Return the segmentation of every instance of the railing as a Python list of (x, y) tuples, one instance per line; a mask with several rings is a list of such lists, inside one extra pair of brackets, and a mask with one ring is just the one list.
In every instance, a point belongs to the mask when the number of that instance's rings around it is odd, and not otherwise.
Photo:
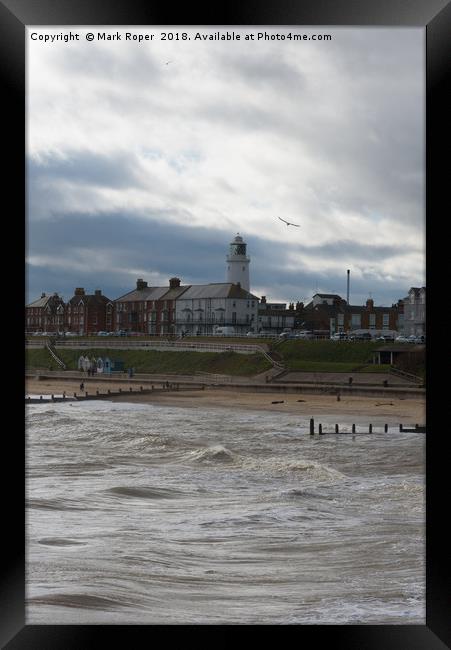
[(66, 365), (56, 354), (52, 348), (53, 347), (50, 341), (46, 341), (46, 347), (51, 355), (52, 357), (56, 362), (63, 370), (66, 369)]
[(178, 351), (213, 351), (217, 352), (232, 351), (240, 353), (264, 353), (263, 348), (258, 345), (230, 343), (203, 342), (179, 341), (149, 341), (131, 340), (122, 338), (121, 340), (102, 339), (100, 340), (86, 340), (58, 341), (54, 344), (56, 348), (70, 348), (74, 349), (83, 348), (112, 348), (123, 349), (127, 348), (138, 349), (148, 349)]
[(394, 375), (416, 383), (423, 383), (423, 379), (422, 378), (410, 373), (408, 373), (392, 366), (389, 372)]

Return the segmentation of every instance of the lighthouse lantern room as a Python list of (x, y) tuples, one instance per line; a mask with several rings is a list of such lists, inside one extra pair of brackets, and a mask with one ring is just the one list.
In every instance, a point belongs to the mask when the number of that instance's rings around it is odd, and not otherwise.
[(238, 234), (230, 244), (230, 251), (226, 258), (227, 262), (227, 282), (238, 284), (247, 291), (250, 291), (249, 274), (249, 266), (250, 260), (246, 253), (247, 244), (244, 242), (242, 237)]

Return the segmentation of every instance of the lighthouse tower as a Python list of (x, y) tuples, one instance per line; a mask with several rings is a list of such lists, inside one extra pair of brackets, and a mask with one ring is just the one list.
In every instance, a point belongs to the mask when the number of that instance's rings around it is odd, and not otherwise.
[(226, 259), (227, 263), (227, 282), (236, 284), (240, 283), (241, 287), (247, 291), (250, 291), (249, 276), (249, 266), (250, 260), (246, 253), (246, 244), (238, 232), (237, 235), (230, 244), (230, 249)]

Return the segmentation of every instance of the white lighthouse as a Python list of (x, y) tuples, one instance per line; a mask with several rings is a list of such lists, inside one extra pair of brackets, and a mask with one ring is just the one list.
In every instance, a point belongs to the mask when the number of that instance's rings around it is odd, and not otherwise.
[(230, 244), (230, 251), (226, 258), (227, 264), (227, 282), (236, 284), (240, 283), (241, 287), (247, 291), (250, 291), (249, 274), (249, 266), (250, 260), (246, 253), (246, 244), (238, 232), (237, 235)]

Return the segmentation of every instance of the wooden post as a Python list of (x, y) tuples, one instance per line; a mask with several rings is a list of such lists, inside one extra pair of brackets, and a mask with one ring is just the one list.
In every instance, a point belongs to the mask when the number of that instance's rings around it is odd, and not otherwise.
[(54, 400), (54, 396), (52, 393), (51, 398), (53, 402)]
[(384, 427), (384, 432), (387, 433), (388, 431), (388, 424), (385, 424)]
[(140, 391), (143, 391), (143, 386), (140, 386)]
[(372, 433), (372, 424), (369, 424), (369, 433)]
[(339, 425), (337, 424), (335, 424), (335, 433), (338, 434), (339, 432)]
[(88, 397), (88, 393), (89, 392), (85, 391), (85, 396)]
[(96, 390), (96, 394), (98, 397), (99, 393), (99, 390)]
[(310, 420), (310, 435), (313, 436), (314, 434), (314, 420), (312, 417)]
[(122, 391), (121, 387), (120, 389), (119, 387), (119, 393), (123, 392)]
[(403, 430), (403, 426), (401, 423), (399, 426), (399, 431), (402, 432)]
[(356, 425), (354, 424), (352, 424), (352, 433), (355, 434), (356, 430)]
[(78, 397), (77, 396), (76, 392), (74, 392), (74, 398)]
[(110, 394), (111, 393), (110, 389), (107, 389), (108, 394)]
[(132, 387), (131, 388), (130, 386), (129, 391), (132, 392)]
[(42, 394), (40, 397), (40, 400), (44, 399), (43, 398)]

